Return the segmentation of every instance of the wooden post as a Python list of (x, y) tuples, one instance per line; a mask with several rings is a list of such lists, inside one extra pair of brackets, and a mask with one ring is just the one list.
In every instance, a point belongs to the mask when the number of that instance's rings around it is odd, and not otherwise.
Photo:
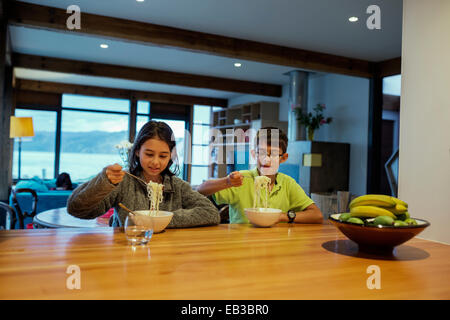
[(1, 148), (0, 159), (0, 201), (7, 202), (12, 184), (12, 168), (13, 140), (9, 138), (10, 128), (10, 116), (13, 115), (12, 96), (12, 87), (13, 71), (11, 63), (11, 57), (10, 53), (11, 49), (6, 17), (7, 16), (4, 10), (4, 1), (0, 1), (0, 85), (0, 144)]
[(133, 143), (135, 138), (136, 132), (137, 109), (137, 99), (135, 95), (132, 95), (130, 99), (130, 107), (129, 126), (129, 140), (132, 144)]
[(382, 173), (380, 169), (381, 153), (381, 134), (382, 112), (382, 77), (378, 76), (373, 76), (370, 81), (369, 104), (369, 117), (368, 140), (368, 152), (367, 175), (367, 193), (379, 193), (380, 187), (380, 177)]
[(186, 136), (185, 139), (185, 160), (186, 165), (184, 165), (184, 170), (186, 170), (186, 173), (184, 175), (186, 181), (191, 182), (192, 160), (193, 129), (194, 125), (193, 123), (194, 109), (194, 105), (191, 105), (189, 109), (189, 121), (186, 129), (189, 131), (190, 135)]
[(60, 169), (60, 164), (61, 142), (61, 136), (62, 114), (62, 94), (60, 94), (59, 97), (59, 107), (57, 110), (56, 132), (55, 150), (54, 175), (55, 180), (58, 177)]

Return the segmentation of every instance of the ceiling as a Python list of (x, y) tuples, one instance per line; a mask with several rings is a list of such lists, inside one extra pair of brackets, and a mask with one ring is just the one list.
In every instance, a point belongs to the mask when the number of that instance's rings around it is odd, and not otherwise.
[[(376, 62), (401, 57), (402, 0), (226, 0), (146, 0), (140, 3), (133, 0), (30, 0), (25, 2), (66, 9), (70, 5), (76, 4), (84, 12), (162, 25), (296, 48)], [(286, 84), (289, 78), (284, 74), (293, 68), (198, 53), (188, 51), (100, 38), (68, 32), (51, 31), (26, 27), (10, 26), (13, 51), (20, 53), (163, 70), (275, 84)], [(224, 98), (234, 98), (237, 93), (133, 81), (19, 69), (14, 73), (20, 78), (152, 91)], [(366, 13), (366, 7), (375, 3), (381, 8), (381, 30), (369, 30), (366, 26), (366, 19), (371, 15)], [(359, 21), (353, 24), (348, 21), (349, 16), (359, 16)], [(109, 49), (100, 49), (100, 43), (108, 43)], [(234, 62), (242, 62), (242, 68), (234, 68)]]

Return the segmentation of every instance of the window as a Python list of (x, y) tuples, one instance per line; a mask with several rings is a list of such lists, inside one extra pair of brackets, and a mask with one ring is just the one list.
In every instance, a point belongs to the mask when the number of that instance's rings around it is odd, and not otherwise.
[(140, 114), (148, 115), (150, 112), (150, 102), (146, 101), (138, 101), (137, 106), (137, 113)]
[(42, 179), (50, 179), (54, 178), (55, 158), (56, 124), (57, 115), (56, 111), (48, 111), (24, 109), (16, 109), (15, 116), (20, 117), (32, 117), (33, 121), (34, 137), (28, 137), (22, 138), (21, 155), (21, 173), (19, 178), (18, 171), (18, 166), (19, 144), (17, 137), (14, 142), (13, 163), (13, 179), (29, 179), (36, 176)]
[(62, 107), (65, 108), (88, 110), (104, 111), (109, 112), (116, 112), (129, 113), (130, 104), (129, 100), (123, 99), (118, 99), (99, 97), (88, 96), (69, 94), (64, 94), (62, 97)]
[(208, 179), (209, 155), (209, 134), (212, 108), (209, 106), (204, 106), (194, 105), (192, 144), (192, 156), (191, 179), (191, 185), (198, 185), (204, 182), (203, 181)]
[(147, 123), (150, 119), (150, 103), (146, 101), (138, 101), (137, 106), (137, 111), (136, 128), (136, 132), (135, 136), (137, 136), (137, 134), (145, 123)]
[[(123, 164), (118, 152), (114, 146), (125, 140), (128, 140), (129, 100), (89, 97), (73, 95), (63, 95), (63, 102), (61, 132), (60, 163), (60, 172), (68, 172), (74, 181), (85, 181), (91, 178), (100, 172), (105, 166), (115, 163)], [(114, 111), (105, 111), (109, 109)]]
[(395, 76), (384, 77), (383, 80), (383, 94), (387, 94), (391, 95), (400, 96), (401, 94), (401, 75), (393, 75)]
[[(379, 191), (383, 194), (389, 194), (393, 196), (397, 196), (397, 184), (394, 182), (398, 180), (398, 171), (393, 169), (398, 162), (393, 161), (394, 158), (398, 160), (399, 136), (400, 112), (401, 79), (401, 75), (392, 75), (394, 76), (384, 77), (382, 81), (383, 87), (382, 86), (383, 97), (381, 131), (381, 140), (380, 171), (381, 173)], [(386, 166), (391, 165), (389, 168)]]

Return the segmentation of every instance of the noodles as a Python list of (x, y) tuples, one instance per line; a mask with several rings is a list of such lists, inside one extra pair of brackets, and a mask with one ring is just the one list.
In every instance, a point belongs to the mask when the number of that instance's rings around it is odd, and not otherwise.
[(149, 215), (152, 216), (157, 216), (157, 214), (159, 210), (159, 205), (163, 200), (163, 185), (151, 181), (146, 185), (147, 189), (148, 195), (150, 202), (150, 211)]
[(255, 189), (255, 194), (253, 206), (254, 208), (258, 208), (259, 204), (260, 204), (261, 194), (261, 190), (263, 189), (265, 190), (264, 207), (264, 208), (268, 208), (268, 200), (269, 188), (271, 183), (271, 179), (265, 176), (259, 176), (255, 177), (254, 185)]

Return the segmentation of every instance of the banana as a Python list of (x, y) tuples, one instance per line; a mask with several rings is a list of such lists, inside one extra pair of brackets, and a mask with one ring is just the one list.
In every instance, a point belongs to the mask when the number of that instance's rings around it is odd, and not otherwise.
[(393, 205), (384, 201), (374, 200), (365, 200), (354, 203), (350, 203), (350, 208), (360, 206), (374, 206), (388, 208), (395, 208), (395, 204)]
[(387, 210), (391, 211), (393, 214), (398, 215), (404, 214), (408, 209), (402, 205), (398, 204), (393, 208), (384, 208)]
[(366, 195), (360, 196), (354, 199), (350, 202), (349, 207), (351, 208), (359, 206), (375, 206), (391, 208), (391, 207), (395, 207), (397, 203), (395, 201), (391, 196), (375, 194), (370, 194)]
[(350, 209), (351, 216), (354, 217), (371, 217), (384, 216), (388, 216), (396, 220), (396, 216), (390, 211), (383, 208), (378, 207), (374, 206), (358, 206)]
[(405, 202), (397, 198), (393, 197), (391, 197), (396, 203), (397, 204), (401, 205), (407, 208), (408, 208), (408, 204)]
[(407, 221), (405, 220), (410, 219), (410, 215), (408, 211), (405, 212), (396, 216), (396, 219), (398, 220)]

